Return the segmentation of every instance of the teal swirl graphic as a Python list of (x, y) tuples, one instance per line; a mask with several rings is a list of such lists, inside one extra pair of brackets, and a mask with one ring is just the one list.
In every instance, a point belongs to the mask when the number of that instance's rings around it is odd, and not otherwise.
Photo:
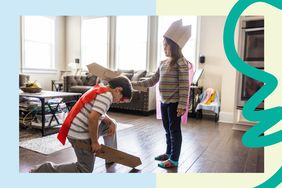
[[(267, 135), (261, 136), (265, 131), (269, 129), (277, 123), (282, 119), (282, 107), (276, 107), (269, 109), (259, 111), (255, 111), (256, 107), (268, 96), (272, 93), (277, 86), (278, 81), (273, 75), (255, 68), (247, 64), (238, 56), (234, 43), (234, 33), (237, 21), (242, 13), (246, 8), (252, 4), (257, 2), (261, 2), (269, 4), (281, 10), (282, 8), (282, 0), (239, 0), (234, 6), (230, 12), (228, 16), (225, 24), (223, 40), (224, 40), (224, 47), (226, 55), (232, 66), (237, 69), (241, 73), (261, 82), (265, 83), (265, 85), (251, 97), (245, 105), (243, 109), (243, 114), (245, 118), (251, 121), (257, 122), (257, 124), (248, 130), (243, 136), (242, 141), (245, 146), (253, 148), (269, 146), (275, 144), (280, 143), (282, 139), (282, 131), (280, 130), (274, 133)], [(257, 187), (266, 188), (275, 187), (281, 183), (282, 179), (282, 166), (280, 166), (280, 169), (269, 179)]]

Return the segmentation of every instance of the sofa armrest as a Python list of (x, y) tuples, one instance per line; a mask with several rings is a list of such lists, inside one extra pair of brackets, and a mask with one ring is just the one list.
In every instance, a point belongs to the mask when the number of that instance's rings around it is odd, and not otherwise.
[(63, 83), (64, 87), (64, 91), (66, 92), (69, 92), (72, 82), (73, 84), (74, 76), (64, 76), (63, 80), (64, 84)]
[(144, 111), (148, 111), (155, 110), (156, 108), (156, 87), (150, 87), (145, 89), (147, 90), (145, 91), (139, 91), (139, 95), (141, 96), (143, 105)]
[(155, 110), (156, 108), (156, 87), (151, 87), (149, 88), (148, 89), (148, 94), (147, 92), (148, 96), (148, 109), (147, 109), (148, 111)]
[[(143, 95), (144, 101), (143, 101), (144, 103), (144, 107), (146, 107), (146, 111), (148, 111), (155, 110), (156, 108), (156, 87), (154, 86), (155, 87), (150, 87), (146, 88), (146, 91), (138, 91)], [(149, 73), (144, 77), (142, 77), (138, 80), (141, 81), (146, 80), (150, 78), (154, 74), (149, 74)]]
[(70, 88), (73, 86), (79, 86), (84, 85), (85, 79), (86, 79), (85, 77), (87, 76), (79, 76), (67, 75), (69, 76), (64, 76), (64, 91), (66, 92), (70, 92)]

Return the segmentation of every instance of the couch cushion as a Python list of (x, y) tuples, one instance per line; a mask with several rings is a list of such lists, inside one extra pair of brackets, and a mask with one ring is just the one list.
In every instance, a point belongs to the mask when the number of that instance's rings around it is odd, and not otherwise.
[(146, 70), (138, 70), (140, 71), (135, 71), (135, 72), (131, 80), (132, 81), (139, 81), (141, 77), (145, 77), (147, 72)]
[(71, 86), (69, 92), (80, 93), (84, 93), (88, 90), (92, 88), (92, 86)]

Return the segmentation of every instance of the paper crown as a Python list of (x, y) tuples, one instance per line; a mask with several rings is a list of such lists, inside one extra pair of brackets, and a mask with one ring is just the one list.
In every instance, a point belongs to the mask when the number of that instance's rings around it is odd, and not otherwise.
[(186, 43), (189, 39), (191, 35), (191, 25), (183, 26), (182, 23), (182, 19), (173, 22), (164, 35), (164, 37), (166, 37), (172, 40), (181, 48), (183, 48), (184, 47)]

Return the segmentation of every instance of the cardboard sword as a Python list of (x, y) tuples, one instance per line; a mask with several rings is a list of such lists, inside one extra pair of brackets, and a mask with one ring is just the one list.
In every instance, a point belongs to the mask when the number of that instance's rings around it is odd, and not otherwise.
[[(97, 154), (96, 156), (104, 159), (108, 161), (111, 161), (117, 163), (134, 168), (142, 164), (140, 158), (129, 154), (112, 148), (101, 144), (102, 148), (101, 147), (101, 151), (98, 156)], [(78, 142), (74, 144), (74, 147), (81, 149), (88, 150), (86, 151), (91, 151), (91, 145), (82, 142)]]

